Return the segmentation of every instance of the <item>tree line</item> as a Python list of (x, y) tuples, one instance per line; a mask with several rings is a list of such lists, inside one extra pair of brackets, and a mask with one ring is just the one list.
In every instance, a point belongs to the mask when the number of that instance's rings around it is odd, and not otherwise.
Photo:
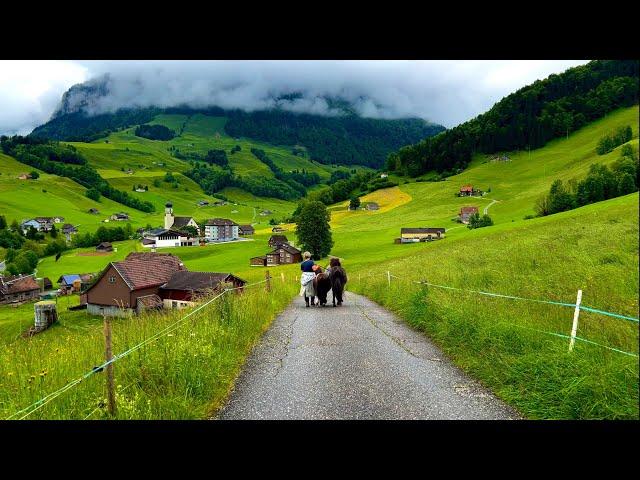
[(597, 144), (596, 151), (597, 155), (603, 155), (610, 152), (622, 144), (626, 143), (632, 139), (632, 129), (630, 125), (620, 127), (613, 133), (601, 137)]
[(639, 62), (635, 60), (593, 61), (585, 65), (569, 69), (560, 75), (550, 75), (546, 80), (539, 80), (509, 95), (497, 103), (487, 112), (465, 123), (415, 144), (406, 146), (388, 155), (385, 166), (388, 170), (414, 177), (430, 171), (460, 171), (468, 165), (474, 153), (489, 153), (539, 148), (552, 139), (566, 135), (618, 108), (638, 104), (639, 74)]
[(137, 126), (134, 132), (136, 136), (153, 140), (158, 140), (165, 141), (170, 140), (176, 136), (174, 131), (163, 125), (155, 124), (153, 125), (143, 124)]
[(95, 192), (119, 203), (144, 212), (152, 212), (156, 209), (151, 202), (141, 200), (114, 188), (105, 180), (100, 175), (74, 147), (32, 137), (12, 136), (14, 137), (1, 136), (0, 141), (0, 146), (3, 152), (21, 162), (48, 173), (68, 178), (91, 190), (91, 198), (99, 200), (99, 196)]
[(638, 154), (630, 144), (622, 146), (620, 158), (613, 163), (610, 168), (601, 164), (592, 164), (586, 177), (582, 181), (570, 180), (565, 184), (562, 180), (558, 179), (553, 182), (548, 193), (537, 200), (534, 208), (538, 216), (544, 216), (569, 210), (589, 204), (628, 194), (637, 191), (640, 184)]

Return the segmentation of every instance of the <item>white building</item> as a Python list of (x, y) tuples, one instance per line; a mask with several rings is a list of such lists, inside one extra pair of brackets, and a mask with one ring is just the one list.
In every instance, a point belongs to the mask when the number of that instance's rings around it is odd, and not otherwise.
[(210, 241), (226, 241), (237, 240), (239, 237), (239, 225), (230, 219), (216, 218), (207, 221), (205, 225), (205, 238)]
[(152, 248), (176, 247), (185, 246), (198, 246), (199, 244), (198, 239), (189, 237), (186, 233), (176, 231), (169, 229), (156, 229), (151, 231), (145, 232), (142, 243), (143, 247)]
[(167, 202), (165, 206), (165, 211), (164, 228), (167, 229), (172, 229), (170, 228), (178, 229), (182, 228), (186, 226), (191, 226), (195, 228), (199, 231), (199, 227), (196, 221), (192, 217), (176, 216), (173, 215), (172, 202)]

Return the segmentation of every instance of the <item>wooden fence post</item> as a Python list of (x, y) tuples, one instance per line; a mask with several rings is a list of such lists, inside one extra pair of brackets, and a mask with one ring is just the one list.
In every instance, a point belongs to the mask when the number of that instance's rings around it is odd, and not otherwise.
[(571, 332), (571, 336), (569, 348), (569, 352), (572, 352), (575, 343), (575, 339), (577, 331), (578, 321), (580, 311), (580, 307), (582, 296), (582, 290), (578, 290), (576, 303), (576, 307), (574, 312), (573, 323)]
[(388, 285), (390, 288), (391, 284), (391, 276), (390, 271), (387, 271)]
[(284, 284), (285, 282), (285, 277), (284, 272), (281, 272), (281, 279)]
[(271, 291), (270, 276), (269, 271), (267, 270), (265, 275), (266, 283), (266, 291), (269, 292)]
[[(113, 363), (109, 363), (106, 368), (106, 382), (109, 414), (112, 416), (116, 416), (116, 403), (114, 385)], [(110, 319), (106, 314), (103, 318), (104, 322), (105, 350), (105, 357), (106, 361), (110, 361), (112, 358), (112, 346), (111, 323)]]

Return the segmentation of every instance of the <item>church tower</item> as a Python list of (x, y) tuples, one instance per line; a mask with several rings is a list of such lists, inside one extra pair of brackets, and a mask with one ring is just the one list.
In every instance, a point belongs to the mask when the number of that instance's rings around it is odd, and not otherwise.
[(164, 228), (169, 230), (172, 226), (174, 222), (174, 217), (173, 213), (172, 204), (171, 202), (167, 202), (165, 205), (165, 213)]

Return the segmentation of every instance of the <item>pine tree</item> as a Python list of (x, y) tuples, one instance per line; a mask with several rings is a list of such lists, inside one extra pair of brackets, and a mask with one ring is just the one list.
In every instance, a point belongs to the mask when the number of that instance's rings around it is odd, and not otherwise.
[(334, 243), (332, 237), (331, 231), (329, 223), (330, 219), (330, 213), (322, 202), (316, 201), (305, 202), (297, 218), (296, 233), (298, 239), (304, 250), (311, 252), (314, 259), (318, 260), (329, 254)]

